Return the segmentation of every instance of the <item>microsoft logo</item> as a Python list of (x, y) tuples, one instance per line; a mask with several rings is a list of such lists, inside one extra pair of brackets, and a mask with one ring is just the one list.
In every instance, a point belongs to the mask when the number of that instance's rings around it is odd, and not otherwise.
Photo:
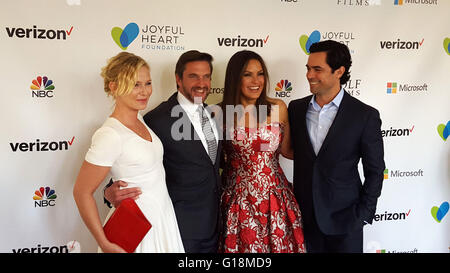
[(393, 94), (397, 93), (397, 83), (395, 82), (388, 82), (387, 85), (387, 93), (389, 94)]
[(428, 86), (426, 83), (417, 85), (405, 84), (399, 84), (396, 82), (387, 82), (387, 94), (396, 94), (399, 92), (416, 93), (420, 93), (428, 91)]
[(389, 169), (385, 169), (383, 173), (384, 175), (384, 180), (389, 179), (389, 177), (393, 178), (412, 177), (422, 177), (424, 176), (424, 172), (422, 169), (414, 170), (402, 171), (404, 170), (391, 170), (389, 175)]
[(412, 4), (432, 5), (438, 5), (438, 1), (436, 0), (394, 0), (394, 5)]

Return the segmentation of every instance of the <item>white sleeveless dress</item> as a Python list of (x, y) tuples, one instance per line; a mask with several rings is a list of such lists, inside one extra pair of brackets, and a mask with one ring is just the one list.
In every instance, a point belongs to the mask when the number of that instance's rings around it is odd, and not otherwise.
[[(150, 128), (146, 126), (141, 115), (137, 118), (145, 125), (152, 137), (151, 142), (142, 138), (128, 128), (115, 118), (109, 117), (102, 126), (93, 134), (91, 146), (86, 155), (85, 160), (92, 164), (111, 167), (110, 173), (114, 181), (121, 180), (127, 182), (129, 187), (140, 187), (142, 192), (136, 203), (153, 226), (134, 252), (139, 253), (179, 253), (184, 252), (183, 244), (181, 238), (172, 202), (168, 193), (165, 178), (165, 172), (163, 164), (163, 147), (159, 138)], [(106, 218), (105, 224), (115, 209), (113, 207)]]

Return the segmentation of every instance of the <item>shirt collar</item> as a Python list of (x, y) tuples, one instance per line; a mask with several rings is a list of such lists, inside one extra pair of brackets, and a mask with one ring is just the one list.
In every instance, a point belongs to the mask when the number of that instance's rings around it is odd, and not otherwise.
[[(325, 107), (327, 105), (331, 106), (334, 105), (338, 108), (339, 108), (340, 104), (342, 101), (344, 94), (344, 90), (341, 86), (341, 88), (339, 92), (331, 102), (323, 106)], [(319, 111), (321, 108), (317, 103), (315, 100), (315, 95), (313, 95), (310, 101), (309, 105), (314, 107), (315, 110)]]
[(194, 116), (197, 110), (200, 105), (199, 104), (195, 104), (189, 100), (180, 92), (178, 92), (177, 97), (177, 99), (179, 103), (188, 115), (193, 116)]

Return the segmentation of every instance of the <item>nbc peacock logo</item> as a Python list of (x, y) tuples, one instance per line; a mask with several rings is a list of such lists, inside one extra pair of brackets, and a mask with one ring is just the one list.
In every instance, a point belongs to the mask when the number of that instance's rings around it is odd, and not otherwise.
[(279, 97), (282, 98), (286, 97), (290, 97), (291, 92), (293, 88), (292, 87), (292, 83), (286, 79), (284, 80), (280, 80), (282, 81), (278, 82), (275, 88), (275, 97)]
[(42, 207), (55, 206), (57, 196), (54, 190), (47, 186), (48, 187), (41, 187), (37, 190), (35, 192), (33, 198), (34, 201), (35, 199), (35, 207)]
[(32, 97), (45, 98), (49, 98), (53, 97), (53, 92), (55, 88), (55, 87), (52, 80), (51, 80), (46, 76), (38, 76), (36, 79), (32, 80), (32, 84), (30, 88), (32, 92)]

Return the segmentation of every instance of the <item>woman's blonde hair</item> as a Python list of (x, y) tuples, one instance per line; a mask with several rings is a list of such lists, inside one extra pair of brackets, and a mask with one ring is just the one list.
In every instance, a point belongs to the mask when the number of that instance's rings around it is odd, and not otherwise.
[[(136, 83), (137, 79), (137, 71), (143, 66), (149, 67), (148, 63), (140, 57), (128, 52), (122, 52), (109, 59), (106, 66), (102, 68), (101, 75), (104, 80), (104, 90), (108, 96), (111, 95), (115, 98), (121, 96), (130, 94), (134, 87)], [(110, 89), (109, 84), (112, 82), (116, 83), (117, 87), (115, 93)]]

